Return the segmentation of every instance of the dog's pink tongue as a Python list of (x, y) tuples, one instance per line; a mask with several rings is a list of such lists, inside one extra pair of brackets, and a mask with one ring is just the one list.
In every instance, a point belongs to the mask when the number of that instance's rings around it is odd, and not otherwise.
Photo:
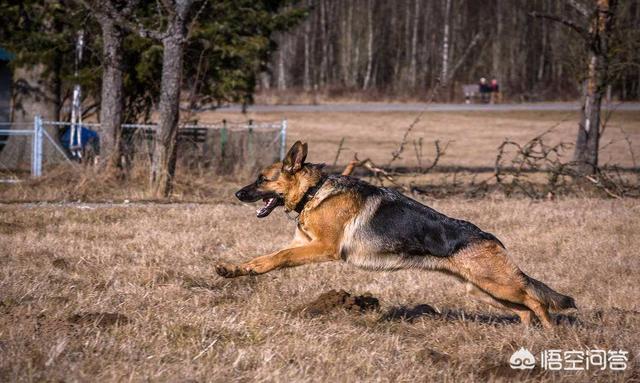
[(275, 198), (266, 199), (266, 198), (262, 200), (265, 202), (265, 206), (257, 210), (257, 216), (260, 217), (268, 213), (272, 203), (275, 199)]

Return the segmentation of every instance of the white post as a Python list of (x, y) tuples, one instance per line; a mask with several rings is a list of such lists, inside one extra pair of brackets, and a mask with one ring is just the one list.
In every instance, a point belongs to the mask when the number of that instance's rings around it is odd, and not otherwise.
[(36, 177), (37, 169), (36, 165), (37, 151), (37, 143), (36, 145), (37, 135), (38, 117), (37, 115), (34, 117), (32, 139), (31, 144), (32, 142), (31, 157), (31, 175), (32, 177)]
[(34, 125), (32, 141), (31, 169), (31, 173), (32, 177), (40, 177), (42, 174), (43, 137), (42, 128), (42, 118), (37, 114), (34, 118)]
[(286, 140), (287, 124), (287, 120), (283, 118), (282, 122), (281, 127), (280, 137), (281, 135), (280, 152), (280, 161), (284, 160), (286, 153)]

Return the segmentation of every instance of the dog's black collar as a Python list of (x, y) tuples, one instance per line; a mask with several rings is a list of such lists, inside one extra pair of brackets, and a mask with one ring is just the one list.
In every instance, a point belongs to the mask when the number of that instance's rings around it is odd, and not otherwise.
[(328, 177), (327, 175), (323, 175), (318, 182), (307, 190), (300, 201), (299, 201), (294, 210), (299, 214), (301, 213), (307, 203), (315, 196), (318, 191), (324, 184)]

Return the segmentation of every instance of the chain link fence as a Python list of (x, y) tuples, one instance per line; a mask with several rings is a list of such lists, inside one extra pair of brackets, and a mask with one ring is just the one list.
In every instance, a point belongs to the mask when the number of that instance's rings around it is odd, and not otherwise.
[[(177, 139), (177, 171), (215, 174), (220, 175), (246, 174), (278, 160), (284, 157), (287, 131), (287, 121), (267, 122), (234, 122), (223, 120), (217, 123), (205, 124), (189, 124), (180, 126)], [(0, 179), (13, 180), (29, 175), (39, 177), (51, 167), (72, 160), (89, 164), (100, 154), (98, 135), (100, 124), (94, 123), (83, 123), (80, 127), (69, 122), (46, 121), (36, 117), (33, 123), (0, 123)], [(122, 164), (126, 167), (146, 167), (150, 165), (156, 140), (156, 124), (122, 124), (122, 145), (123, 151)]]

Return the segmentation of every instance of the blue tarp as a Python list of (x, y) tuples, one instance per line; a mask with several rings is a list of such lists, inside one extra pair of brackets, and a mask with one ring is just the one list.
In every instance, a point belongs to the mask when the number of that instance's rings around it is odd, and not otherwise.
[[(98, 133), (84, 126), (80, 126), (80, 133), (81, 141), (83, 148), (84, 148), (90, 140), (95, 143), (99, 143), (99, 138)], [(68, 128), (64, 133), (60, 139), (61, 144), (64, 148), (68, 149), (70, 148), (70, 144), (71, 128)]]

